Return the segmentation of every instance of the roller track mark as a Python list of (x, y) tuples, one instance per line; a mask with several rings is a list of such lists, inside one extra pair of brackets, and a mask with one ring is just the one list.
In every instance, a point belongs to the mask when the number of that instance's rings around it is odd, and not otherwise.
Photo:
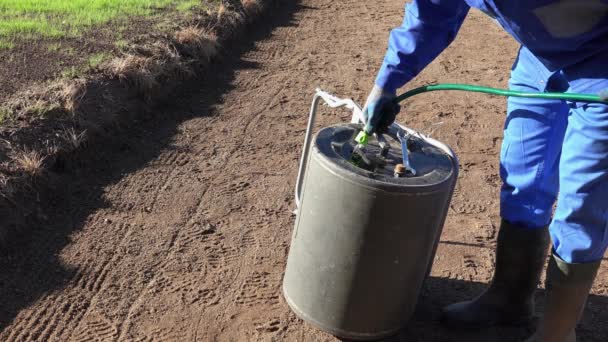
[(67, 303), (64, 303), (60, 310), (61, 310), (61, 314), (57, 315), (55, 315), (55, 322), (52, 323), (54, 324), (46, 324), (46, 325), (45, 329), (41, 332), (40, 337), (35, 339), (43, 341), (48, 341), (50, 336), (56, 328), (57, 327), (56, 316), (66, 317), (70, 317), (65, 314), (67, 314), (72, 312), (76, 309), (75, 306), (76, 306), (73, 302), (71, 305)]
[(202, 248), (205, 252), (205, 260), (209, 266), (213, 269), (219, 269), (241, 259), (241, 255), (240, 250), (236, 247), (232, 246), (228, 246), (223, 243), (223, 235), (213, 240), (211, 240), (207, 243), (212, 243), (212, 245), (206, 246)]
[[(64, 315), (58, 315), (61, 317), (56, 317), (55, 321), (45, 329), (44, 335), (46, 340), (60, 341), (65, 339), (62, 335), (65, 330), (69, 328), (72, 328), (80, 323), (80, 318), (86, 313), (90, 306), (90, 298), (79, 298), (70, 303), (68, 308)], [(66, 322), (57, 324), (57, 321), (65, 319), (66, 317), (70, 318)]]
[(462, 191), (461, 187), (457, 184), (457, 185), (454, 190), (453, 193), (453, 197), (456, 197), (461, 195)]
[[(144, 294), (148, 292), (152, 283), (156, 281), (156, 276), (154, 276), (148, 282), (139, 293), (136, 299), (132, 301), (128, 309), (126, 317), (122, 322), (118, 328), (119, 332), (118, 340), (123, 340), (125, 339), (124, 335), (130, 323), (129, 321), (136, 309), (138, 308)], [(168, 250), (171, 250), (175, 244), (175, 241), (178, 235), (178, 232), (175, 232), (170, 241), (168, 248)], [(162, 264), (165, 264), (167, 259), (167, 255), (162, 262)]]
[(472, 119), (467, 121), (464, 121), (459, 125), (467, 131), (474, 132), (485, 132), (489, 133), (494, 131), (494, 126), (497, 124), (492, 123), (480, 122), (477, 120)]
[(176, 245), (182, 250), (192, 246), (194, 244), (199, 244), (204, 249), (204, 257), (207, 263), (211, 268), (216, 269), (222, 266), (226, 260), (232, 260), (234, 256), (239, 252), (225, 246), (225, 237), (219, 230), (219, 226), (208, 222), (204, 217), (205, 215), (203, 210), (200, 210), (202, 204), (199, 204), (199, 209), (191, 220), (181, 232), (176, 241)]
[[(196, 233), (192, 233), (193, 222), (188, 222), (187, 229), (180, 230), (176, 230), (172, 236), (168, 246), (166, 255), (159, 265), (159, 269), (164, 269), (171, 256), (173, 256), (176, 251), (184, 248), (175, 248), (178, 246), (184, 241), (188, 244), (188, 240), (193, 241), (196, 237)], [(128, 329), (131, 323), (130, 322), (132, 316), (136, 309), (140, 306), (143, 295), (149, 291), (151, 284), (157, 280), (157, 276), (155, 274), (148, 282), (139, 293), (136, 299), (132, 302), (128, 308), (126, 318), (121, 323), (118, 329), (119, 333), (118, 340), (123, 340)], [(203, 199), (210, 187), (206, 187), (202, 192), (200, 196), (201, 200), (196, 204), (197, 210), (196, 212), (200, 212), (203, 205)], [(216, 232), (202, 235), (203, 240), (205, 240), (212, 235), (216, 235)], [(201, 233), (205, 229), (201, 223), (198, 231)], [(185, 241), (182, 234), (186, 234), (187, 237)], [(184, 230), (188, 231), (187, 235), (184, 231)]]
[(131, 175), (127, 181), (127, 184), (131, 183), (136, 190), (130, 193), (149, 193), (153, 195), (153, 199), (152, 203), (140, 203), (141, 195), (131, 201), (127, 199), (121, 198), (115, 206), (116, 209), (124, 211), (132, 210), (136, 206), (141, 206), (145, 204), (148, 207), (152, 207), (158, 200), (161, 193), (166, 190), (168, 186), (174, 178), (177, 173), (181, 171), (180, 167), (190, 163), (190, 158), (189, 153), (178, 149), (161, 154), (158, 159), (150, 163), (149, 168), (142, 172)]
[(478, 234), (475, 235), (475, 238), (478, 243), (486, 244), (495, 240), (496, 234), (496, 229), (495, 225), (490, 222), (490, 223), (481, 224), (478, 228), (477, 230)]
[(240, 252), (239, 248), (232, 246), (222, 246), (221, 250), (220, 251), (222, 258), (223, 264), (226, 265), (235, 263), (237, 261), (241, 261), (242, 256)]
[(101, 315), (93, 314), (88, 314), (70, 337), (69, 340), (79, 342), (87, 342), (91, 341), (98, 342), (112, 341), (115, 340), (118, 334), (117, 328), (107, 319)]
[(121, 223), (116, 226), (117, 228), (112, 231), (117, 232), (123, 232), (120, 242), (110, 253), (104, 253), (101, 259), (99, 259), (100, 254), (97, 254), (97, 259), (93, 259), (90, 265), (85, 266), (79, 273), (76, 284), (79, 288), (94, 292), (99, 291), (101, 285), (105, 280), (109, 271), (111, 270), (110, 263), (116, 256), (116, 249), (123, 244), (129, 234), (131, 226), (125, 223)]
[(215, 305), (220, 301), (214, 289), (204, 288), (200, 287), (201, 279), (192, 278), (184, 280), (180, 278), (176, 281), (172, 280), (172, 277), (168, 275), (161, 275), (150, 287), (149, 292), (152, 294), (161, 294), (164, 296), (170, 295), (178, 297), (182, 303), (189, 305), (196, 303), (199, 303), (207, 305)]
[(86, 285), (85, 286), (86, 280), (85, 275), (88, 270), (88, 265), (86, 265), (79, 268), (71, 281), (74, 286), (84, 289), (85, 289)]
[(478, 163), (474, 162), (464, 162), (461, 164), (461, 168), (463, 172), (468, 172), (477, 167)]
[(40, 340), (41, 335), (46, 335), (49, 329), (51, 329), (57, 325), (56, 318), (63, 315), (57, 314), (62, 308), (58, 305), (51, 305), (51, 310), (47, 310), (48, 314), (43, 315), (44, 318), (40, 321), (34, 322), (35, 324), (26, 329), (27, 333), (22, 339), (36, 341)]
[(176, 283), (171, 279), (174, 278), (168, 275), (163, 275), (155, 280), (154, 284), (150, 286), (150, 291), (153, 293), (157, 293), (161, 292), (164, 293), (173, 294), (190, 291), (197, 282), (191, 279), (184, 280), (180, 280)]
[(139, 194), (144, 193), (153, 195), (152, 203), (147, 203), (141, 200), (146, 197), (138, 195), (134, 198), (121, 198), (118, 204), (114, 205), (115, 209), (122, 211), (128, 211), (132, 210), (136, 207), (152, 207), (156, 202), (159, 195), (166, 186), (166, 185), (170, 180), (174, 169), (170, 170), (165, 167), (153, 167), (151, 172), (147, 173), (153, 173), (153, 177), (145, 174), (137, 174), (132, 177), (134, 181), (133, 187), (134, 187), (138, 190), (131, 193)]
[(223, 258), (222, 254), (223, 244), (221, 241), (216, 241), (214, 245), (210, 245), (203, 247), (205, 254), (205, 260), (208, 265), (213, 269), (219, 269), (223, 264)]
[[(100, 293), (106, 280), (108, 275), (121, 256), (116, 251), (123, 246), (131, 234), (132, 230), (130, 224), (118, 224), (119, 231), (125, 231), (119, 242), (108, 256), (102, 263), (100, 267), (91, 268), (93, 277), (89, 277), (82, 283), (81, 281), (81, 288), (88, 290), (90, 294), (87, 298), (82, 299), (86, 306), (84, 310), (78, 311), (69, 315), (71, 318), (68, 322), (71, 328), (77, 327), (81, 324), (80, 320), (90, 314), (91, 304)], [(67, 324), (52, 334), (53, 339), (61, 340), (63, 332), (68, 328)]]
[(282, 322), (280, 321), (282, 320), (276, 318), (268, 321), (258, 322), (254, 323), (254, 327), (257, 332), (262, 334), (275, 333), (286, 330), (288, 326)]
[[(65, 314), (52, 316), (52, 321), (45, 321), (40, 325), (44, 327), (43, 336), (50, 337), (56, 340), (62, 340), (62, 332), (77, 325), (78, 325), (81, 318), (86, 315), (93, 299), (97, 296), (109, 273), (112, 269), (117, 255), (116, 250), (123, 245), (130, 234), (131, 230), (130, 224), (119, 223), (113, 231), (124, 233), (119, 243), (110, 253), (104, 253), (104, 257), (96, 265), (95, 260), (91, 262), (92, 265), (85, 266), (78, 276), (77, 276), (70, 282), (83, 290), (89, 291), (87, 295), (77, 298), (63, 298), (52, 306), (59, 308), (63, 308)], [(57, 323), (65, 317), (72, 318), (64, 324)], [(66, 311), (65, 309), (69, 303), (69, 307)]]
[(202, 243), (208, 241), (211, 235), (215, 234), (217, 229), (216, 226), (206, 221), (199, 220), (194, 222), (193, 222), (183, 235), (176, 241), (176, 245), (183, 248), (191, 246), (194, 243)]
[[(17, 318), (15, 323), (13, 324), (13, 328), (10, 335), (7, 337), (6, 341), (20, 341), (29, 335), (29, 330), (32, 326), (32, 325), (38, 323), (33, 319), (34, 313), (30, 313), (25, 319), (21, 319)], [(43, 311), (37, 312), (38, 316), (45, 316), (50, 307), (46, 306), (41, 310)]]
[(498, 174), (492, 173), (493, 174), (484, 175), (483, 178), (485, 182), (489, 185), (494, 188), (500, 188), (502, 184), (502, 180), (500, 178)]
[(478, 266), (474, 256), (470, 255), (465, 255), (464, 257), (464, 261), (465, 267), (472, 270), (474, 274), (474, 275), (478, 275)]
[(227, 184), (229, 185), (222, 186), (221, 190), (219, 191), (219, 195), (234, 195), (244, 191), (249, 188), (251, 184), (249, 182), (241, 181), (239, 182), (235, 182)]
[(264, 272), (257, 272), (257, 271), (246, 278), (236, 299), (236, 303), (248, 306), (254, 306), (268, 303), (274, 306), (279, 304), (280, 301), (279, 297), (279, 293), (275, 287), (277, 282), (270, 278), (270, 273)]
[(258, 248), (258, 242), (253, 231), (249, 230), (244, 232), (240, 240), (239, 247), (246, 248)]
[(155, 328), (148, 332), (146, 336), (140, 339), (134, 340), (137, 342), (162, 342), (183, 341), (187, 341), (187, 335), (186, 330), (175, 327), (176, 328)]
[(14, 323), (12, 332), (6, 340), (11, 341), (38, 340), (39, 335), (43, 337), (49, 335), (51, 331), (57, 327), (57, 321), (79, 308), (76, 301), (83, 297), (74, 298), (67, 295), (67, 299), (63, 297), (57, 297), (51, 300), (43, 306), (38, 308), (38, 311), (34, 311), (24, 320), (18, 320)]
[(94, 282), (91, 282), (88, 289), (93, 292), (97, 293), (101, 290), (102, 286), (106, 279), (108, 274), (114, 265), (114, 263), (110, 262), (106, 262), (101, 271)]
[(140, 189), (136, 192), (141, 193), (154, 193), (159, 191), (159, 187), (158, 184), (159, 182), (163, 183), (169, 176), (170, 171), (166, 170), (157, 169), (154, 177), (140, 177), (146, 181), (141, 184), (138, 184), (137, 188)]
[(205, 247), (204, 249), (206, 253), (206, 261), (209, 266), (213, 269), (217, 269), (221, 267), (222, 261), (221, 254), (217, 253), (217, 249), (215, 249), (211, 247)]
[(154, 340), (150, 337), (146, 336), (142, 337), (138, 337), (134, 339), (133, 338), (133, 342), (151, 342)]
[[(126, 333), (131, 323), (131, 318), (137, 307), (139, 307), (143, 296), (146, 292), (151, 282), (155, 280), (155, 275), (142, 290), (134, 301), (130, 305), (128, 308), (126, 318), (121, 323), (118, 329), (119, 333), (118, 340), (124, 339)], [(221, 170), (227, 165), (230, 156), (240, 147), (239, 144), (233, 144), (228, 152), (217, 156), (216, 148), (214, 148), (211, 159), (218, 162), (213, 166)], [(182, 230), (178, 230), (172, 237), (168, 248), (168, 252), (160, 265), (160, 269), (163, 269), (170, 257), (174, 254), (176, 249), (175, 246), (178, 245), (182, 238), (182, 234), (187, 234)], [(195, 212), (202, 213), (206, 204), (204, 200), (211, 186), (206, 186), (200, 195), (200, 200), (196, 205)], [(219, 234), (202, 234), (206, 236), (203, 238), (212, 240), (211, 236), (217, 239), (215, 235), (219, 235), (220, 240), (224, 238)], [(186, 231), (190, 230), (193, 222), (188, 222)], [(217, 176), (210, 180), (211, 185)], [(216, 244), (222, 244), (219, 240)], [(207, 167), (212, 167), (210, 163)], [(178, 158), (175, 159), (177, 162)]]
[(459, 201), (451, 205), (451, 207), (456, 213), (461, 214), (477, 214), (482, 213), (486, 211), (486, 207), (484, 205), (473, 203), (466, 201)]
[(211, 306), (215, 305), (219, 303), (220, 299), (218, 295), (215, 290), (207, 288), (203, 289), (199, 289), (192, 297), (189, 304), (193, 304), (199, 302), (202, 304)]
[(282, 93), (285, 89), (284, 87), (280, 87), (272, 96), (268, 97), (270, 99), (264, 107), (260, 110), (254, 113), (247, 118), (244, 126), (243, 133), (243, 137), (246, 137), (249, 131), (252, 124), (258, 121), (261, 116), (270, 109), (279, 104), (274, 103), (275, 99), (279, 98)]
[(189, 158), (188, 151), (184, 148), (177, 147), (173, 147), (173, 148), (167, 151), (160, 154), (158, 158), (149, 163), (150, 166), (157, 166), (164, 167), (168, 166), (172, 167), (176, 165), (179, 166), (183, 166), (189, 163), (190, 159)]
[[(169, 159), (169, 165), (165, 165), (165, 167), (171, 167), (170, 173), (169, 171), (166, 177), (160, 182), (161, 184), (157, 189), (152, 202), (149, 205), (152, 209), (158, 201), (160, 197), (169, 187), (171, 183), (175, 180), (177, 175), (182, 171), (179, 167), (183, 166), (190, 162), (189, 157), (187, 153), (173, 151), (169, 154), (173, 154)], [(175, 167), (176, 164), (178, 167)]]
[[(90, 274), (95, 272), (95, 266), (91, 265), (87, 265), (82, 267), (78, 272), (78, 274), (73, 282), (75, 285), (77, 287), (84, 290), (91, 291), (95, 281), (96, 281), (96, 278), (91, 278)], [(102, 259), (101, 260), (103, 264), (109, 261)], [(91, 264), (95, 263), (93, 261)]]

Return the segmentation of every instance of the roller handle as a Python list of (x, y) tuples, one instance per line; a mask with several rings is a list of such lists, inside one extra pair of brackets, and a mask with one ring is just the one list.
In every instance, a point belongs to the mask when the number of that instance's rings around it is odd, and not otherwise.
[(312, 144), (312, 138), (318, 107), (321, 100), (323, 100), (328, 106), (333, 108), (344, 107), (353, 111), (352, 123), (365, 122), (361, 108), (356, 103), (350, 99), (341, 99), (317, 88), (311, 105), (310, 110), (302, 154), (300, 160), (296, 184), (295, 195), (297, 209), (300, 208), (305, 173), (310, 153), (310, 149)]

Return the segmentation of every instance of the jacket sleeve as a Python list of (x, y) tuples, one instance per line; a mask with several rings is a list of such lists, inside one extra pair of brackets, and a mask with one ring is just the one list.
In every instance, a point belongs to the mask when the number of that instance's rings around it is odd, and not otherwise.
[(455, 38), (470, 8), (463, 0), (414, 0), (406, 5), (404, 22), (401, 27), (392, 30), (390, 34), (388, 49), (375, 83), (385, 90), (392, 92), (401, 87), (415, 77), (445, 49)]

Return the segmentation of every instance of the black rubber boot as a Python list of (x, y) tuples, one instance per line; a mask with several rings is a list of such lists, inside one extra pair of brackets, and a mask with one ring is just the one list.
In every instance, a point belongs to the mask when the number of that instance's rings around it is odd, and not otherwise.
[(578, 264), (566, 263), (557, 256), (553, 254), (547, 270), (545, 311), (537, 333), (526, 342), (576, 342), (575, 328), (583, 313), (588, 295), (598, 271), (601, 261), (593, 263)]
[(443, 322), (451, 327), (466, 328), (478, 328), (498, 324), (511, 324), (522, 323), (532, 318), (534, 307), (534, 293), (539, 281), (541, 273), (545, 264), (550, 238), (547, 228), (532, 229), (509, 223), (503, 219), (498, 236), (496, 252), (496, 265), (493, 279), (488, 289), (474, 300), (452, 304), (443, 309)]

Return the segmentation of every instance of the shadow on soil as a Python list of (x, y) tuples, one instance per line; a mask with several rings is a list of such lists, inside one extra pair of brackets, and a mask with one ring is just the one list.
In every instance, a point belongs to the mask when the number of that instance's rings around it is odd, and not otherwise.
[[(536, 297), (537, 309), (535, 320), (526, 325), (497, 327), (475, 330), (456, 329), (443, 326), (441, 322), (441, 308), (452, 303), (471, 299), (483, 291), (488, 285), (482, 283), (435, 277), (430, 277), (426, 282), (421, 294), (416, 311), (405, 328), (398, 335), (377, 341), (378, 342), (410, 342), (414, 341), (427, 342), (522, 342), (534, 332), (538, 318), (541, 314), (544, 301), (544, 291), (537, 291)], [(585, 342), (605, 342), (608, 338), (608, 327), (605, 323), (608, 319), (608, 310), (604, 310), (608, 305), (608, 297), (591, 295), (588, 301), (584, 317), (577, 330), (578, 341)]]
[[(116, 183), (126, 175), (144, 167), (164, 150), (169, 149), (172, 137), (178, 133), (178, 125), (191, 118), (213, 115), (213, 105), (220, 102), (223, 94), (231, 90), (235, 74), (238, 70), (249, 69), (258, 67), (240, 59), (243, 54), (255, 49), (255, 42), (269, 38), (275, 28), (295, 25), (293, 14), (303, 7), (296, 1), (278, 1), (268, 9), (267, 14), (255, 22), (256, 29), (248, 31), (239, 38), (226, 44), (225, 53), (206, 70), (212, 71), (205, 74), (202, 89), (199, 80), (184, 84), (176, 101), (166, 108), (159, 109), (156, 115), (146, 115), (124, 128), (117, 129), (76, 156), (72, 155), (58, 164), (49, 176), (51, 186), (40, 192), (27, 210), (36, 213), (37, 223), (19, 229), (19, 236), (11, 238), (8, 250), (0, 251), (0, 331), (4, 330), (20, 311), (42, 297), (60, 289), (73, 277), (77, 270), (66, 267), (59, 259), (58, 254), (71, 240), (71, 235), (83, 228), (88, 217), (98, 209), (110, 206), (104, 199), (104, 187)], [(197, 98), (195, 109), (180, 104), (193, 104), (192, 98), (205, 94), (203, 98)]]

